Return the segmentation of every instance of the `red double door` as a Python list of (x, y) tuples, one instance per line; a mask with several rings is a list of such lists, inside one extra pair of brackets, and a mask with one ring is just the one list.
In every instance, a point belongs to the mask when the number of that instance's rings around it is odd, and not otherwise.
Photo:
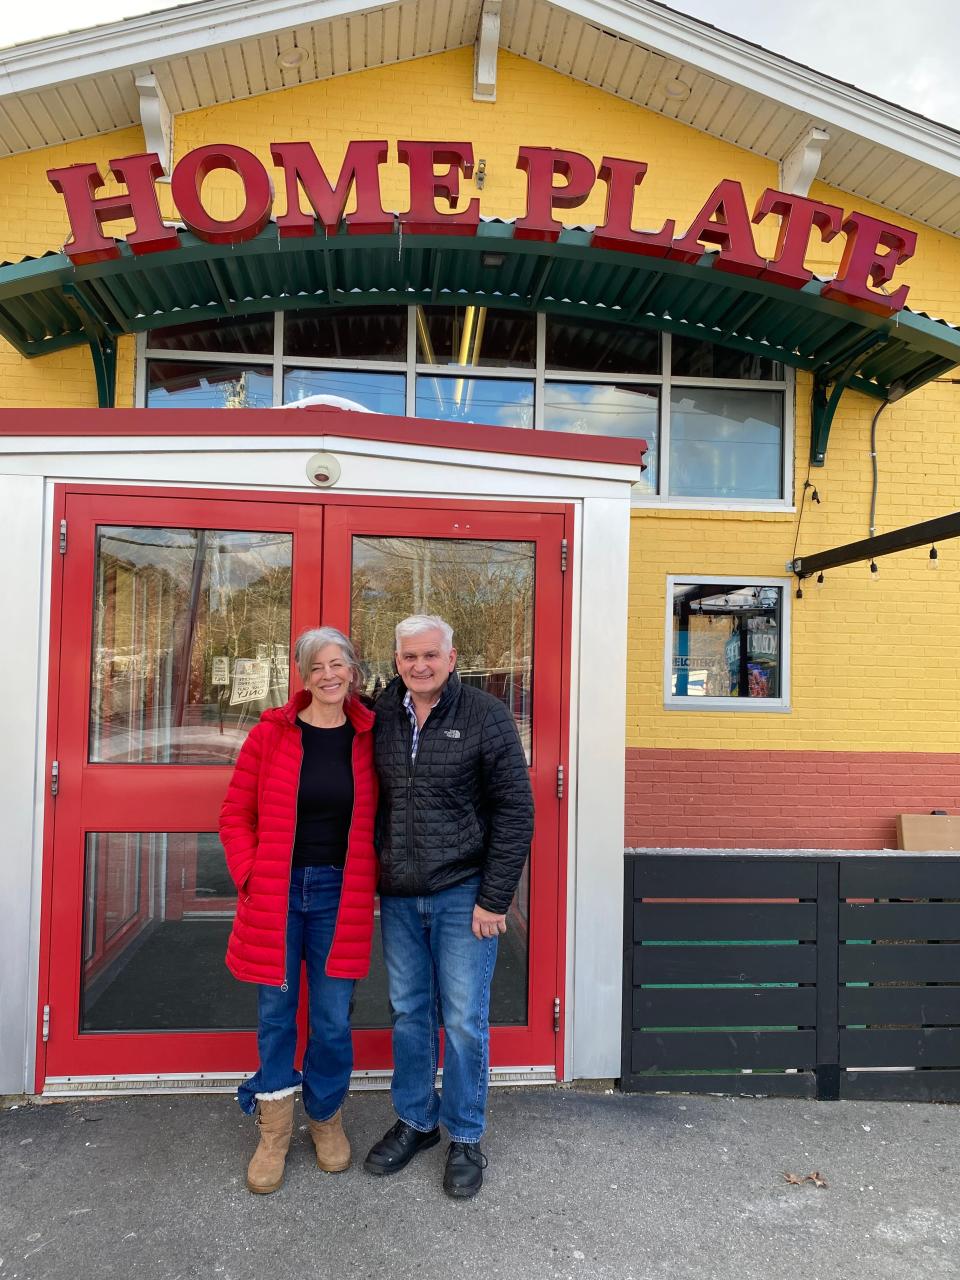
[[(56, 516), (66, 544), (54, 580), (49, 764), (57, 779), (47, 806), (38, 1080), (224, 1076), (255, 1067), (256, 988), (233, 980), (222, 963), (236, 899), (216, 833), (219, 807), (240, 744), (265, 707), (280, 705), (300, 685), (290, 657), (299, 632), (322, 623), (351, 633), (364, 659), (367, 691), (374, 699), (393, 675), (393, 624), (408, 613), (439, 613), (453, 624), (461, 677), (502, 699), (514, 714), (527, 754), (537, 808), (533, 855), (511, 908), (492, 995), (492, 1061), (496, 1067), (559, 1067), (562, 946), (561, 811), (557, 782), (566, 713), (565, 553), (569, 508), (413, 501), (233, 495), (192, 491), (60, 491)], [(378, 1070), (390, 1067), (389, 1012), (378, 928), (371, 976), (357, 987), (354, 1018), (357, 1069)]]

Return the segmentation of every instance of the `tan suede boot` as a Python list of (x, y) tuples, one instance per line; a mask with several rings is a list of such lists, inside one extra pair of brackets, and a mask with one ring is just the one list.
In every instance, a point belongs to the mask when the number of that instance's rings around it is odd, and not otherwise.
[(338, 1110), (334, 1116), (323, 1122), (316, 1121), (308, 1117), (308, 1127), (315, 1147), (318, 1167), (324, 1171), (334, 1173), (346, 1170), (351, 1162), (351, 1147), (342, 1126), (342, 1111)]
[(259, 1145), (249, 1164), (246, 1179), (248, 1189), (255, 1194), (268, 1194), (278, 1190), (283, 1181), (285, 1160), (291, 1140), (295, 1097), (291, 1094), (280, 1099), (259, 1101), (257, 1123), (259, 1131)]

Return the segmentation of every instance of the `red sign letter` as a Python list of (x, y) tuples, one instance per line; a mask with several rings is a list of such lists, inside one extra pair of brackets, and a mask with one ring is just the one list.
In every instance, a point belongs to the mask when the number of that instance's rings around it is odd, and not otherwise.
[(607, 194), (605, 220), (592, 237), (591, 246), (658, 257), (665, 257), (671, 246), (675, 228), (673, 220), (667, 220), (659, 232), (637, 231), (632, 228), (633, 209), (636, 188), (640, 185), (648, 169), (646, 163), (604, 156), (601, 162), (599, 177), (607, 186)]
[[(458, 213), (442, 214), (436, 208), (436, 199), (444, 200), (454, 209), (459, 196), (460, 174), (469, 179), (473, 172), (473, 149), (471, 143), (444, 143), (420, 141), (397, 141), (399, 162), (410, 168), (410, 209), (399, 218), (410, 234), (475, 234), (479, 219), (479, 198), (471, 199), (466, 208)], [(445, 172), (438, 174), (434, 171), (441, 165), (446, 166)]]
[[(527, 173), (527, 211), (524, 217), (515, 221), (514, 238), (553, 242), (557, 240), (563, 225), (551, 215), (554, 208), (572, 208), (583, 204), (589, 197), (596, 179), (596, 173), (592, 162), (580, 153), (536, 147), (520, 147), (516, 166)], [(559, 187), (553, 185), (554, 175), (564, 179), (564, 185)]]
[[(171, 191), (181, 217), (188, 227), (198, 238), (211, 243), (239, 243), (254, 238), (268, 222), (272, 208), (273, 192), (271, 181), (264, 167), (256, 156), (244, 148), (230, 144), (210, 144), (190, 151), (176, 165), (171, 176)], [(201, 188), (206, 175), (218, 169), (224, 169), (237, 173), (243, 182), (245, 203), (240, 215), (228, 221), (213, 218), (202, 205)]]
[(721, 248), (714, 264), (717, 268), (738, 274), (754, 276), (760, 274), (766, 264), (756, 253), (749, 216), (740, 184), (732, 180), (723, 180), (716, 187), (684, 236), (675, 241), (670, 256), (688, 262), (696, 262), (702, 255), (701, 241), (719, 244)]
[[(388, 151), (387, 141), (355, 141), (348, 145), (335, 189), (331, 185), (311, 145), (306, 142), (273, 143), (270, 152), (275, 163), (283, 168), (286, 192), (286, 211), (276, 222), (280, 236), (313, 236), (317, 218), (330, 236), (337, 233), (351, 185), (355, 184), (357, 209), (346, 217), (349, 232), (357, 234), (386, 234), (392, 231), (393, 217), (382, 209), (379, 181), (379, 166), (386, 162)], [(298, 198), (301, 185), (316, 216), (303, 212)]]
[(903, 308), (909, 289), (905, 284), (888, 296), (873, 291), (889, 281), (898, 265), (914, 255), (918, 234), (855, 211), (843, 223), (842, 228), (847, 238), (841, 264), (834, 281), (822, 289), (821, 296), (841, 301), (862, 309), (882, 315), (889, 315)]
[(842, 209), (800, 196), (767, 189), (758, 202), (752, 220), (756, 225), (771, 213), (781, 218), (773, 266), (769, 264), (762, 273), (763, 279), (799, 289), (812, 278), (812, 274), (805, 266), (805, 259), (813, 226), (817, 228), (824, 243), (829, 243), (839, 231), (843, 217)]
[(161, 163), (155, 152), (109, 161), (110, 172), (128, 188), (126, 194), (97, 198), (94, 193), (105, 184), (95, 164), (79, 164), (47, 171), (48, 180), (64, 198), (73, 238), (64, 245), (64, 251), (75, 265), (117, 258), (120, 254), (117, 240), (102, 234), (103, 223), (132, 217), (136, 226), (126, 240), (136, 254), (178, 247), (177, 231), (163, 225), (153, 182), (164, 173)]

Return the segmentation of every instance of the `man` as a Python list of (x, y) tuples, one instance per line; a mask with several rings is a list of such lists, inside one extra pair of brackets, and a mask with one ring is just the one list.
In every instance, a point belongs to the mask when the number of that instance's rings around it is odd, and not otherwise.
[[(364, 1168), (374, 1175), (392, 1174), (404, 1168), (417, 1153), (439, 1142), (441, 1122), (450, 1137), (443, 1182), (446, 1194), (462, 1199), (480, 1191), (486, 1159), (478, 1146), (484, 1132), (489, 1066), (489, 1000), (499, 935), (506, 932), (506, 914), (529, 852), (533, 828), (533, 802), (525, 756), (510, 712), (497, 698), (459, 681), (451, 627), (438, 616), (416, 614), (396, 626), (396, 664), (399, 674), (376, 703), (375, 758), (381, 786), (377, 844), (380, 861), (381, 924), (393, 1021), (393, 1101), (399, 1120), (368, 1154)], [(435, 1087), (439, 1052), (438, 1005), (443, 1017), (445, 1044), (442, 1096)]]

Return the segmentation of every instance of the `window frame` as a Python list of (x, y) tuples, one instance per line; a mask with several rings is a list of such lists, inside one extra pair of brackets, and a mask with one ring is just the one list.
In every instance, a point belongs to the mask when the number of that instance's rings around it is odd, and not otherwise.
[[(792, 636), (792, 594), (793, 580), (787, 577), (743, 575), (732, 572), (720, 575), (691, 572), (667, 574), (666, 579), (664, 644), (663, 653), (663, 706), (665, 711), (702, 711), (746, 714), (763, 713), (792, 713), (791, 685)], [(672, 692), (673, 660), (673, 593), (676, 584), (715, 585), (729, 585), (734, 582), (743, 586), (773, 587), (781, 589), (780, 697), (774, 698), (751, 698), (678, 696)]]
[[(533, 430), (544, 430), (544, 393), (548, 383), (567, 382), (629, 386), (654, 391), (660, 398), (657, 450), (659, 475), (656, 493), (633, 492), (631, 506), (642, 509), (795, 512), (794, 482), (796, 419), (796, 370), (785, 365), (782, 378), (765, 380), (673, 376), (672, 371), (672, 334), (662, 330), (660, 374), (599, 373), (545, 368), (547, 311), (536, 315), (536, 357), (534, 366), (518, 368), (426, 364), (417, 359), (416, 304), (407, 304), (406, 358), (402, 359), (342, 359), (283, 355), (285, 310), (274, 311), (274, 349), (272, 355), (189, 352), (149, 347), (149, 331), (137, 334), (135, 364), (135, 406), (146, 407), (148, 361), (168, 359), (206, 363), (234, 363), (273, 371), (273, 407), (281, 407), (284, 375), (289, 368), (305, 368), (392, 373), (405, 376), (405, 415), (416, 416), (417, 379), (425, 375), (532, 381), (534, 392)], [(767, 499), (691, 497), (670, 494), (670, 427), (672, 390), (681, 388), (753, 390), (780, 393), (783, 400), (781, 497)]]

